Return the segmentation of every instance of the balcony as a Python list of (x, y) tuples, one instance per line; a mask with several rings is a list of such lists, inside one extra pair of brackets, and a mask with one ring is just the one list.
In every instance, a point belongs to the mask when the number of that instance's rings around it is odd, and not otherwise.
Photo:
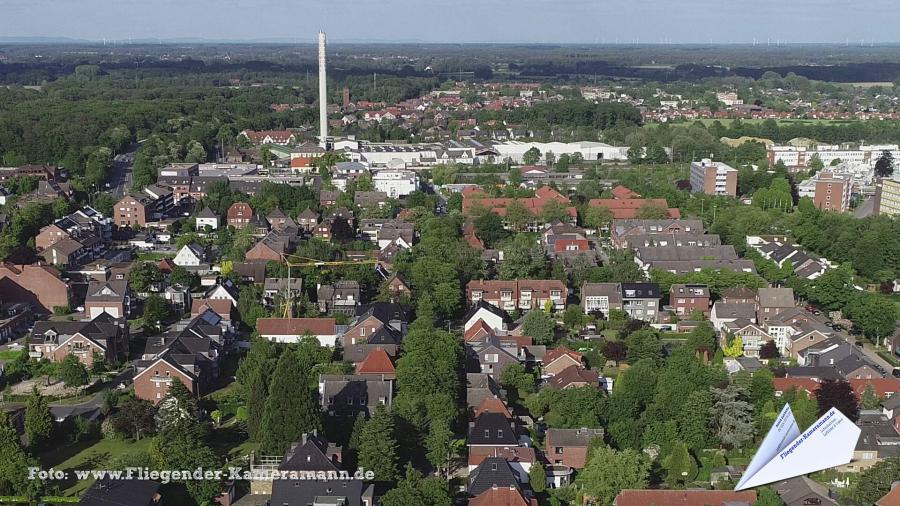
[(41, 352), (39, 351), (30, 351), (28, 354), (29, 358), (40, 358), (43, 356)]

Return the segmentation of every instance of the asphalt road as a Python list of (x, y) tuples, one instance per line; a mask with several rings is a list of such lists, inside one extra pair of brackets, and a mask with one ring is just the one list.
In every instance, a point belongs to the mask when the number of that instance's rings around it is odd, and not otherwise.
[(874, 197), (871, 197), (861, 202), (859, 206), (854, 210), (854, 217), (859, 218), (864, 218), (870, 216), (874, 211)]
[(130, 146), (126, 152), (115, 156), (112, 166), (109, 183), (110, 187), (105, 190), (111, 193), (112, 196), (117, 199), (122, 198), (131, 186), (134, 159), (135, 153), (139, 147), (139, 143), (135, 143)]

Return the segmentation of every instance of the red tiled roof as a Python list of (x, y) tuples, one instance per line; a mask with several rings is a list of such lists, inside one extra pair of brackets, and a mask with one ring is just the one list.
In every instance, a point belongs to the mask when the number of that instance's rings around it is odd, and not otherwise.
[(577, 216), (577, 209), (571, 205), (570, 200), (552, 188), (546, 186), (538, 189), (535, 193), (535, 197), (529, 198), (488, 198), (486, 193), (479, 188), (467, 188), (463, 190), (463, 212), (468, 213), (473, 208), (481, 206), (488, 208), (494, 213), (502, 217), (506, 215), (506, 208), (515, 201), (521, 203), (527, 210), (536, 215), (540, 213), (548, 202), (555, 201), (565, 205), (567, 214), (573, 218)]
[(475, 418), (484, 413), (499, 413), (509, 420), (512, 416), (504, 402), (496, 396), (492, 396), (484, 398), (474, 411), (473, 418)]
[(548, 385), (553, 388), (560, 389), (565, 388), (573, 384), (584, 383), (594, 386), (599, 385), (600, 374), (595, 371), (586, 369), (577, 365), (573, 365), (564, 369), (559, 373), (552, 377), (548, 381)]
[(505, 447), (501, 448), (495, 447), (469, 447), (468, 465), (473, 466), (479, 466), (486, 458), (493, 457), (500, 457), (511, 463), (517, 462), (528, 463), (535, 463), (538, 459), (534, 448), (530, 447), (518, 447)]
[(364, 360), (357, 365), (357, 374), (394, 374), (395, 369), (390, 357), (384, 349), (380, 348), (376, 348), (369, 353)]
[(561, 346), (554, 349), (548, 350), (544, 357), (543, 362), (546, 366), (554, 361), (567, 355), (579, 363), (582, 363), (582, 354), (574, 351), (565, 346)]
[[(862, 395), (868, 385), (872, 385), (876, 393), (879, 397), (883, 397), (900, 393), (900, 378), (887, 378), (855, 379), (850, 379), (849, 383), (858, 396)], [(814, 394), (819, 387), (820, 383), (810, 378), (773, 378), (773, 385), (776, 392), (784, 392), (795, 386), (799, 390), (805, 390), (810, 394)]]
[(752, 504), (757, 500), (756, 492), (751, 490), (737, 492), (722, 490), (632, 490), (622, 490), (616, 497), (614, 501), (615, 506), (723, 506), (729, 503), (743, 503)]
[(591, 199), (588, 206), (595, 207), (604, 207), (610, 210), (615, 219), (632, 219), (636, 217), (639, 209), (646, 205), (651, 205), (661, 207), (668, 209), (669, 218), (678, 219), (681, 217), (679, 208), (669, 208), (666, 199), (642, 199), (628, 198), (626, 199)]
[(174, 269), (175, 265), (172, 259), (168, 258), (164, 258), (158, 261), (157, 266), (161, 271), (167, 273), (171, 273)]
[(229, 299), (192, 299), (191, 310), (192, 317), (200, 314), (207, 309), (210, 309), (224, 319), (230, 319), (232, 308), (232, 301)]
[(291, 160), (291, 168), (306, 168), (312, 166), (312, 159), (308, 157), (297, 157), (292, 159)]
[(470, 499), (467, 503), (471, 506), (528, 506), (529, 504), (517, 489), (509, 487), (499, 487), (489, 489)]
[(776, 392), (784, 392), (794, 388), (798, 390), (804, 390), (810, 394), (814, 393), (818, 388), (819, 383), (810, 378), (773, 378), (773, 387)]
[(900, 506), (900, 486), (897, 486), (885, 495), (876, 501), (875, 506)]
[(314, 336), (318, 336), (322, 335), (329, 336), (336, 335), (336, 322), (334, 318), (261, 318), (257, 320), (257, 329), (262, 336), (275, 335), (300, 336), (308, 332)]
[(900, 378), (886, 377), (888, 378), (854, 379), (850, 379), (849, 382), (858, 396), (862, 395), (868, 385), (871, 384), (879, 397), (884, 397), (889, 395), (887, 394), (896, 395), (900, 390)]
[(640, 198), (641, 195), (622, 185), (618, 185), (612, 189), (611, 193), (615, 199), (629, 199)]
[(483, 319), (478, 319), (464, 334), (464, 341), (468, 342), (476, 340), (480, 340), (487, 334), (492, 334), (494, 333), (490, 326), (486, 324)]

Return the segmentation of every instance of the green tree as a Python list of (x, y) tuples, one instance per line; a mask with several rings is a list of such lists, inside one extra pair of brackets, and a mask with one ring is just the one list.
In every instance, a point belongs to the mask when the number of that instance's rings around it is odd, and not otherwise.
[(533, 309), (527, 313), (522, 324), (522, 334), (532, 338), (535, 344), (547, 344), (553, 342), (555, 337), (555, 321), (547, 314), (541, 310)]
[(523, 233), (515, 237), (502, 248), (504, 252), (504, 260), (500, 266), (499, 274), (502, 279), (544, 279), (548, 274), (548, 263), (545, 251), (540, 245), (532, 241)]
[(505, 221), (514, 231), (523, 231), (531, 222), (535, 220), (535, 216), (520, 200), (516, 199), (506, 207), (506, 212)]
[(359, 454), (359, 464), (363, 469), (374, 471), (376, 481), (395, 481), (398, 477), (398, 446), (395, 431), (394, 415), (389, 409), (383, 406), (378, 406), (373, 416), (364, 426), (360, 437)]
[(697, 472), (697, 466), (686, 445), (680, 442), (675, 444), (672, 451), (667, 458), (665, 463), (666, 475), (666, 483), (672, 487), (683, 487), (693, 480)]
[(775, 491), (768, 487), (757, 488), (757, 499), (753, 506), (784, 506), (784, 503)]
[(70, 354), (64, 358), (59, 367), (59, 377), (67, 386), (74, 387), (80, 387), (86, 385), (90, 377), (90, 375), (86, 367), (74, 355)]
[(892, 152), (885, 149), (879, 157), (875, 165), (875, 175), (882, 178), (891, 177), (894, 171), (894, 161)]
[(894, 457), (877, 463), (873, 466), (860, 474), (852, 494), (854, 499), (860, 504), (873, 504), (891, 490), (892, 483), (900, 476), (900, 458)]
[(181, 380), (176, 378), (171, 383), (165, 398), (159, 404), (156, 417), (160, 433), (165, 432), (172, 434), (194, 430), (200, 426), (199, 413), (199, 407), (196, 397)]
[(541, 152), (536, 147), (532, 147), (523, 154), (522, 160), (525, 165), (533, 165), (537, 163), (541, 158)]
[(148, 291), (151, 285), (160, 282), (164, 280), (164, 275), (154, 263), (147, 262), (143, 262), (133, 268), (129, 271), (128, 280), (130, 286), (134, 291), (139, 293)]
[(596, 498), (602, 505), (611, 505), (620, 491), (624, 489), (641, 489), (646, 488), (649, 482), (649, 465), (642, 454), (630, 449), (619, 451), (603, 446), (597, 448), (588, 458), (586, 466), (576, 480), (582, 485), (585, 496)]
[(509, 236), (509, 232), (505, 228), (502, 219), (497, 215), (491, 212), (489, 212), (478, 217), (474, 220), (475, 230), (478, 237), (483, 241), (487, 247), (492, 247)]
[(612, 221), (613, 215), (609, 208), (601, 206), (590, 206), (585, 209), (582, 216), (582, 222), (585, 227), (598, 230), (607, 228)]
[(25, 433), (29, 446), (36, 448), (41, 448), (49, 442), (54, 430), (54, 420), (49, 408), (46, 398), (44, 398), (35, 386), (26, 404), (26, 411), (24, 423)]
[(717, 438), (727, 447), (740, 448), (753, 440), (756, 429), (753, 417), (753, 407), (748, 401), (750, 393), (735, 384), (731, 384), (723, 389), (716, 388), (712, 390), (715, 402), (711, 411), (713, 422), (713, 427)]
[(407, 464), (405, 477), (399, 481), (397, 485), (386, 492), (380, 499), (380, 506), (406, 506), (410, 505), (433, 506), (451, 506), (453, 502), (445, 483), (437, 478), (423, 478), (422, 474), (413, 468), (411, 464)]
[(878, 409), (881, 403), (881, 400), (871, 383), (868, 383), (860, 397), (859, 408), (866, 410)]
[(540, 461), (533, 463), (529, 471), (529, 482), (533, 491), (539, 494), (544, 492), (547, 487), (546, 481), (547, 479), (545, 470), (542, 463)]
[(527, 372), (521, 363), (516, 362), (508, 365), (501, 373), (501, 384), (509, 390), (513, 389), (523, 395), (531, 394), (534, 390), (535, 382), (535, 378), (534, 374)]
[(659, 338), (658, 332), (649, 327), (645, 327), (628, 335), (625, 340), (628, 350), (628, 358), (629, 362), (634, 363), (643, 359), (650, 359), (654, 361), (661, 361), (662, 353), (662, 343)]
[(523, 177), (518, 167), (514, 167), (509, 170), (508, 175), (508, 182), (510, 186), (517, 187), (521, 185), (523, 181)]
[(0, 495), (7, 496), (23, 496), (34, 503), (43, 491), (43, 484), (41, 480), (28, 479), (28, 467), (40, 467), (39, 463), (22, 448), (19, 437), (6, 412), (0, 409)]
[(648, 203), (643, 205), (637, 209), (635, 217), (638, 219), (665, 219), (669, 217), (668, 209), (664, 206), (652, 203)]
[(289, 350), (281, 353), (270, 382), (269, 395), (264, 408), (260, 429), (260, 450), (266, 454), (283, 455), (292, 442), (299, 440), (303, 434), (322, 429), (318, 406), (313, 398), (308, 379), (295, 353)]
[(144, 302), (144, 306), (142, 318), (145, 326), (153, 332), (159, 331), (163, 323), (169, 319), (171, 315), (171, 309), (167, 301), (162, 296), (155, 294), (151, 294)]
[(121, 404), (110, 417), (110, 422), (115, 432), (125, 437), (130, 437), (136, 440), (155, 434), (156, 430), (156, 408), (151, 402), (141, 399), (131, 398)]
[(710, 392), (705, 390), (693, 390), (687, 397), (677, 416), (679, 438), (692, 450), (699, 450), (707, 447), (710, 438), (711, 420), (711, 412), (713, 408), (713, 398)]
[(555, 200), (545, 203), (540, 212), (540, 221), (546, 224), (552, 223), (558, 221), (568, 221), (569, 215), (568, 206)]

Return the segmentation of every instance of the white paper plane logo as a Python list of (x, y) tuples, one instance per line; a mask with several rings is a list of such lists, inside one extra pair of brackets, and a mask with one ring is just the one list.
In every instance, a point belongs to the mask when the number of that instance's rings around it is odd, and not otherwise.
[(835, 408), (830, 409), (804, 432), (800, 433), (790, 406), (786, 404), (779, 415), (735, 489), (742, 490), (845, 464), (851, 461), (861, 429)]

